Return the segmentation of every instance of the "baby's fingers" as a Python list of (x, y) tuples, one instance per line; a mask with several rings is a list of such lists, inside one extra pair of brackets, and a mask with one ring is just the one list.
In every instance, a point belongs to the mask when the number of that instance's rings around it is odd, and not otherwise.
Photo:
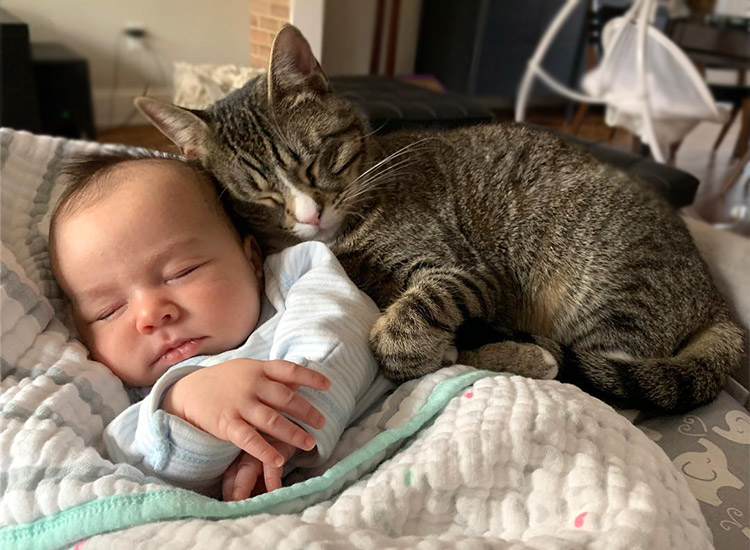
[(222, 493), (224, 501), (233, 501), (242, 500), (249, 498), (263, 469), (263, 464), (253, 457), (243, 452), (238, 457), (224, 474), (222, 482)]
[(329, 379), (323, 375), (315, 371), (291, 362), (282, 360), (266, 361), (263, 366), (264, 372), (270, 379), (283, 383), (310, 387), (319, 390), (326, 390), (330, 385)]
[(282, 473), (282, 468), (273, 466), (263, 465), (263, 476), (264, 478), (266, 491), (269, 492), (278, 489), (282, 487), (282, 483), (281, 479)]
[(257, 396), (259, 400), (276, 410), (286, 413), (292, 417), (308, 425), (318, 429), (322, 428), (325, 424), (325, 417), (303, 397), (286, 385), (272, 380), (264, 380), (258, 385)]
[(226, 439), (238, 447), (265, 464), (274, 465), (278, 467), (282, 466), (285, 460), (282, 454), (276, 449), (249, 424), (242, 418), (235, 418), (229, 422), (225, 429)]
[[(315, 445), (315, 439), (300, 427), (283, 416), (277, 411), (261, 403), (256, 402), (245, 409), (241, 409), (241, 413), (247, 422), (259, 430), (283, 442), (303, 450), (311, 450)], [(281, 466), (281, 464), (261, 459), (266, 465)], [(268, 442), (264, 441), (265, 445), (273, 448), (275, 453), (279, 454), (279, 451), (272, 447)]]

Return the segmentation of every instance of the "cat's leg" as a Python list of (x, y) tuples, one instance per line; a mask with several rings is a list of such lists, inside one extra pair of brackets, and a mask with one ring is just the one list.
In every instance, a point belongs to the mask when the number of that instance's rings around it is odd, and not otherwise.
[(454, 362), (457, 357), (457, 352), (454, 346), (455, 333), (465, 320), (471, 318), (493, 318), (497, 291), (493, 278), (455, 268), (429, 268), (418, 269), (412, 273), (405, 285), (406, 289), (385, 311), (375, 324), (370, 334), (371, 345), (385, 375), (392, 380), (401, 381), (418, 377), (437, 370), (448, 361)]

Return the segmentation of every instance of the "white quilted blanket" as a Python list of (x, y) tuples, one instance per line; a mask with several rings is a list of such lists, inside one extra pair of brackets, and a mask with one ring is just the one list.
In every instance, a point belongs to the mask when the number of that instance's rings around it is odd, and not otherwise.
[(380, 548), (619, 549), (695, 550), (712, 548), (710, 533), (686, 482), (656, 445), (611, 408), (569, 385), (486, 373), (458, 365), (404, 385), (345, 434), (329, 464), (317, 471), (298, 472), (299, 483), (240, 503), (224, 503), (174, 488), (129, 466), (108, 462), (101, 443), (102, 427), (129, 403), (122, 385), (105, 367), (87, 360), (85, 349), (72, 338), (64, 322), (64, 308), (50, 275), (46, 254), (46, 227), (61, 155), (91, 145), (3, 130), (0, 134), (2, 218), (0, 373), (2, 377), (0, 451), (0, 548), (160, 548), (357, 548)]

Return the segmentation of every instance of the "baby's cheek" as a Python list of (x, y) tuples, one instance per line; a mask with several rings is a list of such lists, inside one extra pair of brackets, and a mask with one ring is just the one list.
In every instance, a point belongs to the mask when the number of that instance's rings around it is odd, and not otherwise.
[(227, 305), (227, 309), (231, 311), (231, 331), (233, 338), (239, 346), (256, 328), (259, 312), (260, 304), (258, 290), (248, 284), (235, 293), (233, 298)]
[(134, 372), (138, 367), (134, 357), (135, 349), (126, 342), (112, 330), (103, 329), (90, 329), (85, 331), (84, 343), (90, 351), (92, 359), (105, 365), (117, 376), (128, 383), (135, 383), (138, 373)]

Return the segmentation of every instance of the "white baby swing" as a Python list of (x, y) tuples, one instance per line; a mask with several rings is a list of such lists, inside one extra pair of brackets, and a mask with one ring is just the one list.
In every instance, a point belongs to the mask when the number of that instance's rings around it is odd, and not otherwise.
[(582, 83), (585, 93), (577, 92), (559, 83), (542, 68), (541, 64), (548, 49), (565, 21), (581, 0), (567, 0), (548, 27), (528, 65), (519, 89), (515, 114), (516, 121), (523, 121), (534, 78), (538, 77), (553, 90), (575, 101), (606, 105), (605, 121), (608, 125), (625, 128), (641, 138), (643, 143), (649, 145), (655, 160), (664, 163), (663, 150), (671, 144), (678, 142), (700, 121), (721, 122), (723, 114), (717, 106), (708, 88), (689, 58), (668, 38), (651, 24), (656, 9), (656, 0), (636, 0), (625, 14), (608, 22), (602, 33), (603, 57), (598, 67), (586, 74)]

